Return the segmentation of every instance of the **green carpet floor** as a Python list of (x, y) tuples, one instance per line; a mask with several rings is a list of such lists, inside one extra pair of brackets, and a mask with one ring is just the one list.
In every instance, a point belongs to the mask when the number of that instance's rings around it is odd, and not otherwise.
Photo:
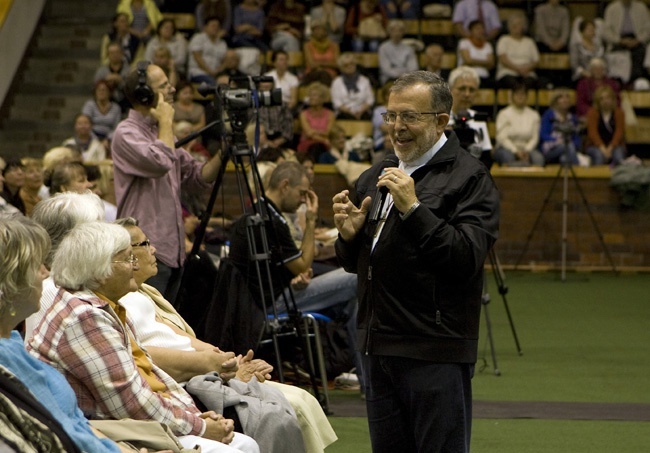
[[(523, 354), (518, 355), (503, 301), (492, 275), (488, 274), (488, 291), (492, 299), (488, 305), (499, 376), (495, 376), (484, 315), (479, 346), (479, 360), (473, 382), (475, 409), (472, 442), (472, 453), (555, 452), (650, 452), (650, 291), (650, 274), (625, 275), (568, 273), (565, 282), (552, 273), (506, 273), (507, 302)], [(364, 417), (334, 417), (330, 420), (340, 440), (326, 449), (326, 453), (351, 452), (357, 453), (370, 452), (367, 424)], [(356, 395), (343, 395), (343, 404), (359, 404)], [(618, 421), (628, 415), (644, 421)], [(504, 418), (490, 418), (489, 408), (502, 410), (491, 413)]]

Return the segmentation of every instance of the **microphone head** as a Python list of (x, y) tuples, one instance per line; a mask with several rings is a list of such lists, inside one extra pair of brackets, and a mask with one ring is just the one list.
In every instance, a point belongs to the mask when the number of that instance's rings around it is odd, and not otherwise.
[(389, 154), (384, 157), (384, 158), (381, 163), (382, 168), (393, 167), (395, 167), (399, 165), (399, 158), (394, 154)]

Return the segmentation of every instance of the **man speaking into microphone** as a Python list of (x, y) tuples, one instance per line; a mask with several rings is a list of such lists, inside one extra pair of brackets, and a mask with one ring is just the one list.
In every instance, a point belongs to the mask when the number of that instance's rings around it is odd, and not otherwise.
[[(484, 261), (498, 234), (499, 216), (499, 196), (488, 169), (461, 147), (453, 131), (445, 132), (452, 104), (452, 95), (446, 82), (434, 73), (416, 70), (398, 77), (391, 89), (384, 118), (399, 164), (393, 167), (384, 162), (365, 171), (358, 180), (354, 199), (346, 189), (333, 197), (334, 220), (339, 233), (335, 251), (345, 270), (358, 274), (359, 309), (357, 327), (358, 348), (363, 353), (368, 419), (373, 452), (469, 452), (471, 424), (471, 378), (476, 363)], [(388, 192), (376, 222), (368, 218), (371, 207), (382, 187)]]

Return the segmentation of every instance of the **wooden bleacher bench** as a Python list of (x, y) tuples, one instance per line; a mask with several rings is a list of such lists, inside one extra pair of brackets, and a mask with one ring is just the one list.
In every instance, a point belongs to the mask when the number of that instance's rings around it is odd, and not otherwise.
[(404, 23), (405, 29), (405, 35), (409, 36), (418, 35), (419, 35), (420, 31), (420, 21), (417, 19), (403, 19), (402, 22)]
[(488, 88), (478, 89), (474, 104), (476, 106), (494, 106), (495, 102), (495, 90)]
[(174, 22), (177, 30), (191, 33), (194, 32), (196, 25), (195, 16), (191, 13), (171, 13), (167, 12), (163, 14), (163, 18), (168, 19), (172, 19)]
[[(456, 67), (457, 59), (457, 55), (451, 52), (447, 52), (443, 54), (441, 65), (442, 69), (453, 69)], [(424, 67), (426, 64), (426, 57), (423, 52), (418, 55), (420, 67)]]
[(625, 91), (626, 94), (633, 108), (644, 109), (650, 109), (650, 91)]
[(420, 33), (423, 35), (441, 36), (442, 35), (447, 36), (453, 34), (453, 22), (449, 19), (422, 19), (420, 22)]
[(356, 57), (357, 64), (362, 67), (368, 69), (378, 69), (379, 65), (378, 60), (378, 54), (375, 52), (353, 52)]
[(341, 127), (345, 130), (346, 137), (351, 137), (359, 133), (361, 133), (367, 136), (372, 137), (373, 129), (372, 122), (365, 120), (336, 120), (336, 124)]
[(538, 61), (537, 69), (542, 70), (571, 70), (569, 54), (567, 53), (541, 53), (539, 63)]
[(646, 144), (650, 143), (650, 117), (637, 117), (637, 125), (630, 125), (626, 126), (625, 135), (625, 139), (626, 143), (631, 144)]

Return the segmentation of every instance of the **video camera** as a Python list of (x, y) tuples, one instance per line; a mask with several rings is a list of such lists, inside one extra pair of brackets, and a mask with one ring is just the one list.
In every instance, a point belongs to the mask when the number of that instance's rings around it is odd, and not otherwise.
[(452, 129), (457, 136), (463, 148), (469, 150), (471, 146), (483, 140), (483, 131), (479, 128), (472, 128), (468, 121), (483, 122), (488, 120), (488, 115), (481, 112), (474, 112), (473, 114), (469, 112), (462, 112), (455, 116), (455, 121)]
[(198, 87), (198, 91), (202, 96), (207, 97), (213, 93), (215, 96), (215, 105), (218, 105), (217, 111), (226, 110), (232, 127), (235, 129), (244, 129), (248, 121), (248, 110), (252, 108), (278, 106), (282, 106), (282, 93), (280, 88), (264, 91), (257, 89), (257, 86), (262, 83), (273, 83), (273, 78), (269, 76), (239, 76), (230, 78), (229, 85), (223, 85), (213, 86), (203, 83)]

